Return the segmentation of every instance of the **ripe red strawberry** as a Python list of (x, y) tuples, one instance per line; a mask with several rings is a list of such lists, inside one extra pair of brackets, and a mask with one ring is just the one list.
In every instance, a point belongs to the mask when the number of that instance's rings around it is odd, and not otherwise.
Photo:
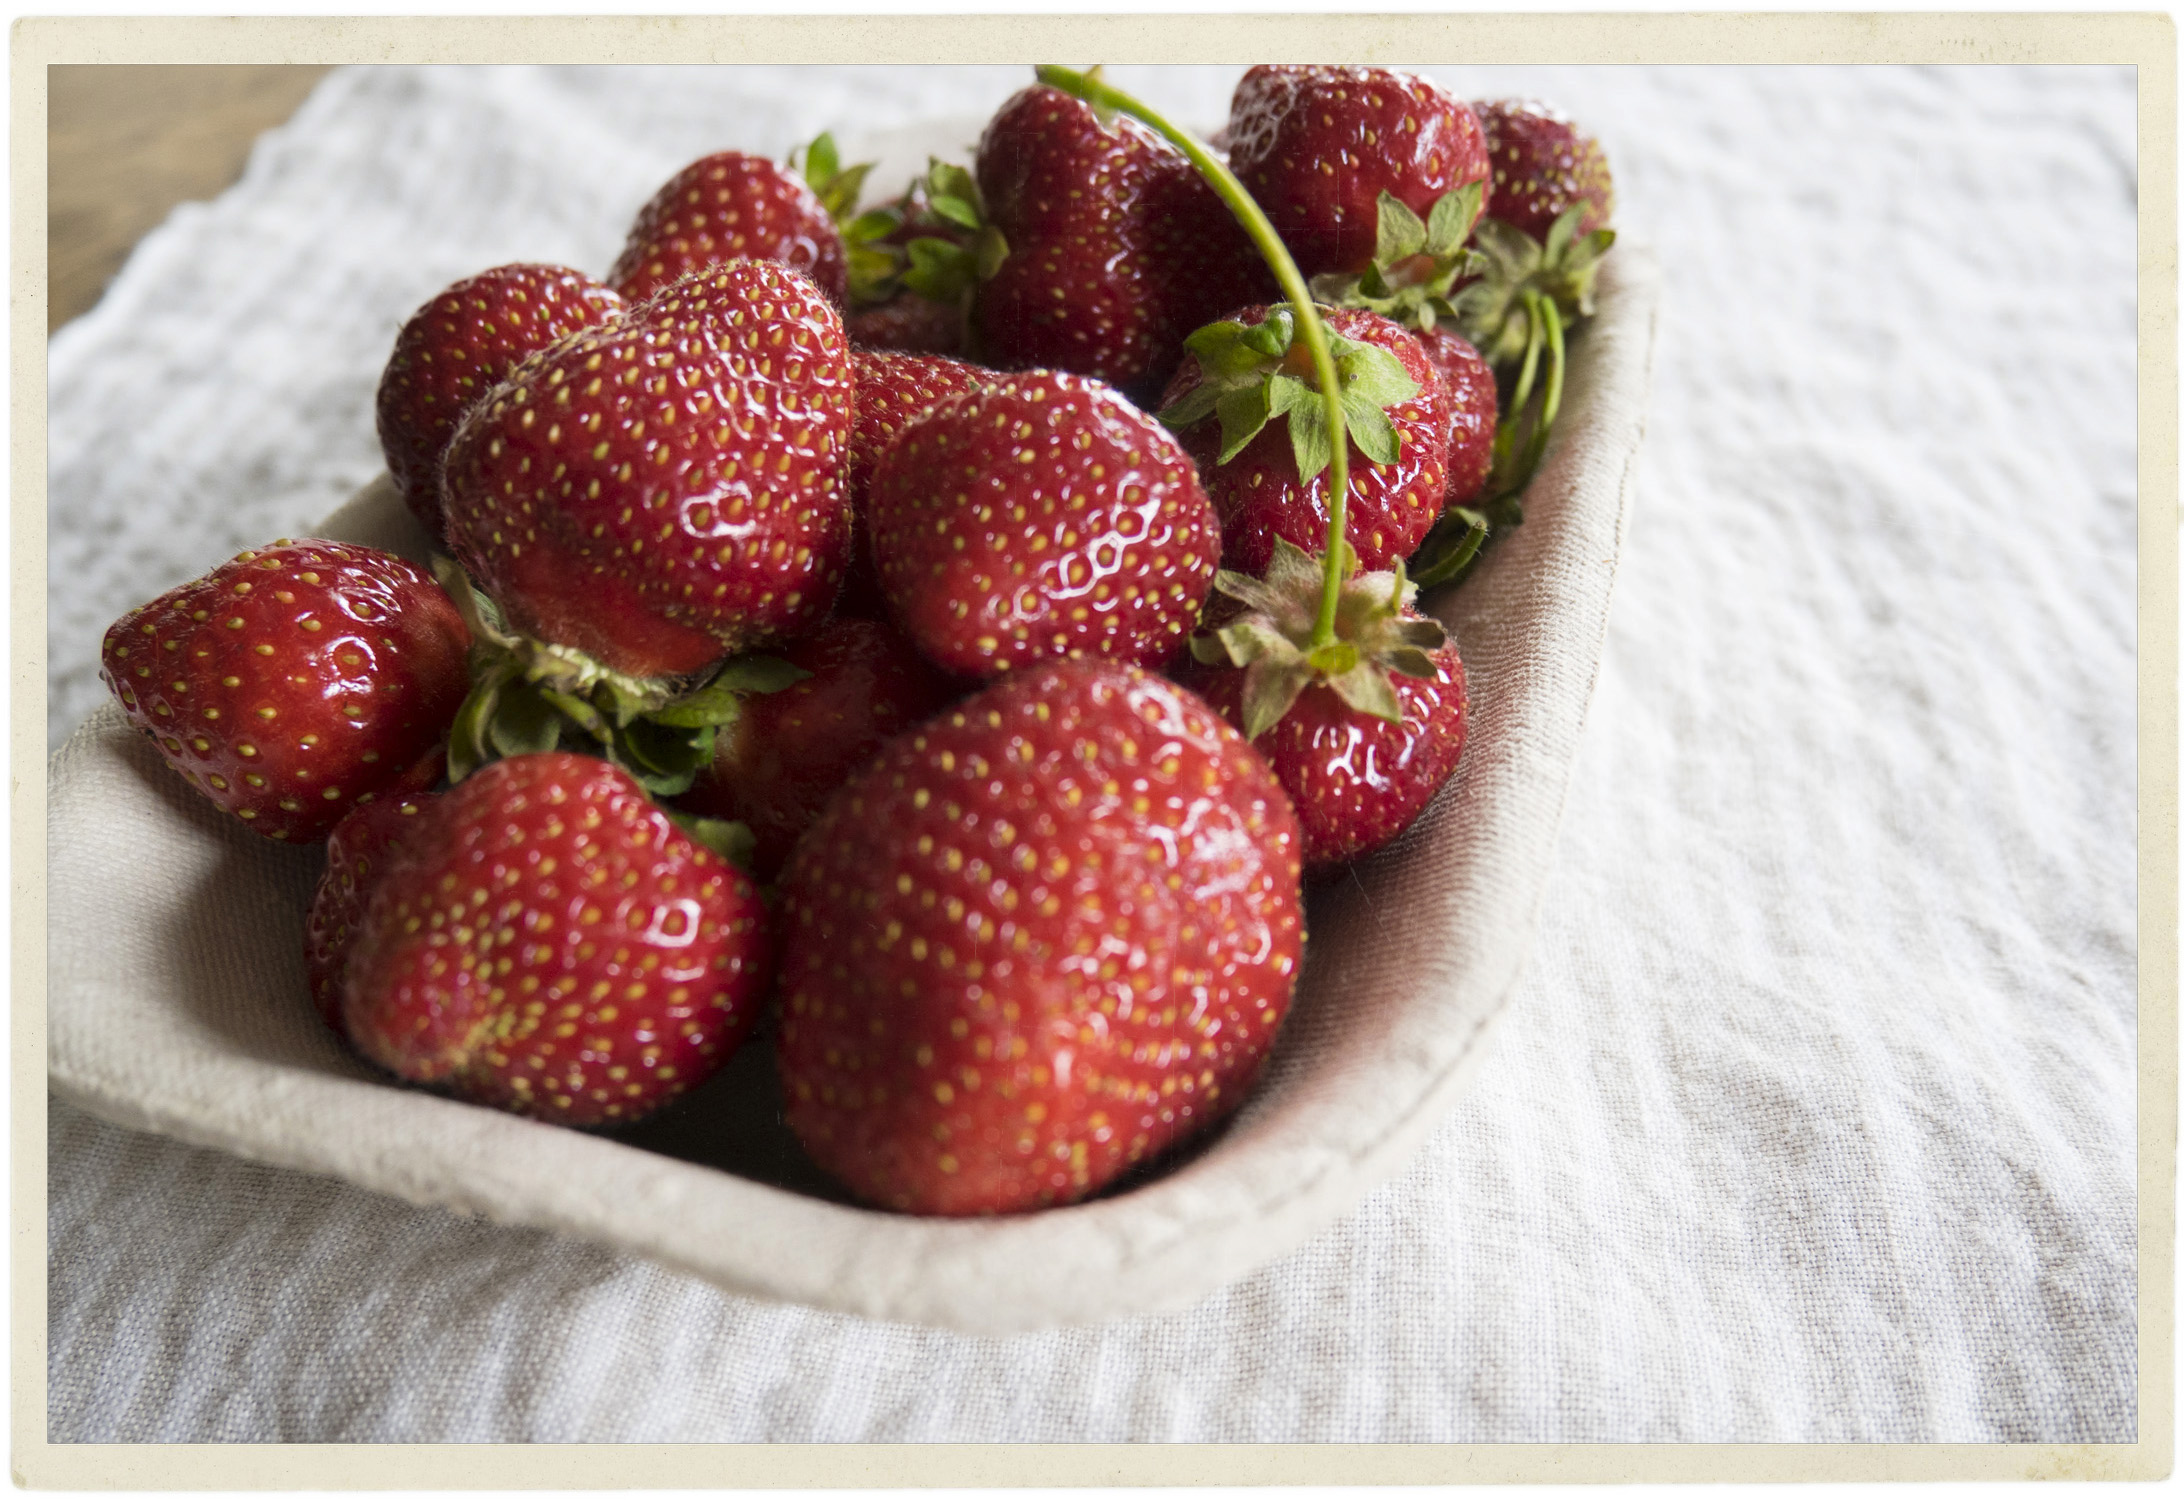
[(1290, 998), (1303, 940), (1295, 818), (1262, 760), (1202, 702), (1171, 684), (1128, 667), (1087, 661), (1047, 663), (1008, 678), (896, 740), (837, 793), (794, 853), (785, 880), (779, 1059), (790, 1125), (816, 1161), (867, 1201), (914, 1212), (960, 1215), (1008, 1212), (1077, 1200), (1230, 1111), (1257, 1075)]
[[(1439, 673), (1429, 680), (1397, 674), (1391, 678), (1402, 717), (1398, 724), (1356, 709), (1325, 683), (1307, 687), (1278, 721), (1252, 740), (1291, 797), (1304, 838), (1304, 864), (1321, 872), (1383, 848), (1414, 821), (1459, 762), (1465, 739), (1467, 702), (1463, 667), (1454, 642), (1428, 653)], [(1181, 678), (1233, 724), (1242, 726), (1245, 669), (1232, 666), (1199, 667), (1185, 672)]]
[(352, 810), (331, 832), (327, 841), (327, 864), (315, 892), (305, 925), (305, 966), (312, 1000), (322, 1020), (339, 1036), (348, 1036), (342, 1014), (342, 984), (351, 947), (392, 848), (417, 825), (418, 815), (436, 799), (428, 789), (394, 794)]
[(1210, 588), (1218, 550), (1218, 524), (1182, 445), (1110, 387), (1072, 375), (1034, 371), (944, 401), (906, 428), (878, 460), (867, 503), (873, 556), (893, 617), (929, 659), (952, 673), (983, 678), (1048, 657), (1093, 654), (1146, 665), (1161, 664), (1182, 645)]
[(802, 633), (827, 615), (847, 561), (851, 516), (847, 490), (851, 421), (851, 366), (838, 312), (806, 277), (770, 262), (745, 260), (678, 284), (613, 324), (577, 333), (532, 357), (465, 420), (447, 454), (447, 539), (473, 579), (521, 633), (583, 653), (613, 672), (647, 680), (695, 673), (736, 650)]
[(1376, 245), (1379, 195), (1390, 193), (1423, 221), (1443, 197), (1469, 183), (1485, 184), (1490, 176), (1485, 135), (1470, 106), (1425, 79), (1388, 69), (1321, 65), (1262, 65), (1247, 71), (1233, 95), (1228, 126), (1231, 168), (1263, 209), (1306, 275), (1363, 273), (1371, 265)]
[(1127, 117), (1102, 122), (1091, 106), (1043, 84), (1011, 98), (989, 123), (978, 148), (976, 174), (986, 220), (1005, 240), (1007, 254), (978, 287), (975, 318), (982, 359), (1008, 368), (1049, 367), (1102, 378), (1130, 390), (1150, 393), (1174, 366), (1183, 336), (1220, 310), (1264, 294), (1271, 282), (1242, 230), (1177, 148)]
[(551, 265), (516, 264), (497, 267), (452, 285), (417, 311), (401, 329), (376, 394), (377, 429), (393, 482), (412, 512), (437, 539), (442, 534), (440, 484), (442, 458), (461, 418), (526, 356), (577, 329), (604, 323), (621, 314), (622, 297), (582, 273)]
[(1437, 325), (1417, 334), (1418, 343), (1448, 393), (1449, 425), (1445, 503), (1451, 506), (1469, 506), (1483, 493), (1491, 471), (1498, 410), (1498, 395), (1493, 371), (1476, 349), (1458, 334)]
[(826, 206), (800, 175), (769, 159), (728, 150), (697, 160), (672, 177), (639, 212), (625, 247), (607, 279), (627, 299), (641, 302), (689, 274), (735, 259), (748, 258), (778, 262), (808, 274), (837, 304), (847, 296), (847, 263), (841, 234)]
[(852, 504), (858, 518), (849, 567), (837, 606), (838, 612), (879, 619), (886, 615), (885, 601), (871, 556), (865, 512), (871, 474), (880, 453), (890, 445), (903, 428), (948, 396), (982, 388), (994, 379), (994, 372), (947, 357), (852, 347), (855, 388), (850, 473)]
[(759, 879), (772, 879), (831, 792), (890, 738), (943, 707), (960, 689), (925, 663), (908, 641), (886, 624), (867, 619), (837, 618), (816, 634), (785, 648), (782, 658), (809, 675), (779, 691), (750, 697), (716, 739), (713, 759), (678, 805), (689, 812), (744, 823), (756, 838), (747, 866)]
[[(1304, 344), (1295, 334), (1291, 308), (1252, 307), (1192, 335), (1189, 354), (1168, 387), (1160, 412), (1190, 451), (1223, 522), (1223, 566), (1250, 574), (1264, 571), (1278, 537), (1305, 549), (1325, 549), (1328, 526), (1328, 447), (1318, 387)], [(1350, 400), (1345, 415), (1352, 443), (1345, 533), (1363, 568), (1379, 571), (1409, 554), (1440, 516), (1447, 483), (1448, 393), (1412, 334), (1374, 313), (1353, 309), (1321, 309)], [(1262, 392), (1241, 412), (1236, 397)]]
[(149, 735), (198, 791), (269, 838), (317, 842), (354, 806), (394, 786), (429, 747), (444, 738), (469, 685), (465, 657), (470, 637), (456, 609), (436, 583), (409, 563), (372, 549), (339, 542), (285, 540), (244, 554), (124, 616), (105, 633), (101, 674), (131, 722)]
[(949, 396), (983, 388), (997, 379), (993, 371), (944, 356), (853, 348), (851, 355), (855, 384), (849, 484), (853, 502), (862, 509), (878, 457), (910, 423)]
[(625, 772), (601, 760), (553, 751), (496, 761), (423, 808), (380, 872), (350, 952), (342, 995), (347, 1032), (363, 1055), (407, 1080), (442, 1086), (464, 1098), (556, 1123), (583, 1126), (626, 1123), (649, 1113), (710, 1075), (748, 1034), (758, 1014), (771, 960), (766, 914), (749, 879), (679, 829)]
[(1580, 238), (1610, 223), (1614, 204), (1612, 177), (1599, 141), (1550, 106), (1536, 101), (1503, 100), (1476, 102), (1473, 107), (1486, 136), (1493, 175), (1490, 210), (1493, 216), (1543, 243), (1556, 219), (1570, 208), (1583, 205), (1574, 236)]
[(1458, 763), (1466, 735), (1465, 679), (1460, 657), (1440, 626), (1413, 611), (1416, 588), (1396, 569), (1353, 576), (1343, 584), (1335, 643), (1314, 650), (1314, 627), (1324, 577), (1321, 562), (1282, 541), (1261, 580), (1223, 572), (1218, 587), (1250, 609), (1235, 621), (1192, 642), (1198, 665), (1179, 674), (1264, 754), (1294, 805), (1305, 838), (1304, 864), (1320, 871), (1382, 848), (1414, 821)]

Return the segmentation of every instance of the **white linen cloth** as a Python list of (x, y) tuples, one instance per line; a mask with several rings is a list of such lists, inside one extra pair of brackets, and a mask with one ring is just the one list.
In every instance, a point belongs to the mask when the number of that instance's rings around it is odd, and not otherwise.
[[(49, 1437), (70, 1440), (2130, 1441), (2135, 1435), (2135, 101), (2129, 69), (1432, 69), (1468, 95), (1540, 93), (1601, 131), (1617, 173), (1620, 218), (1661, 250), (1668, 287), (1651, 431), (1605, 664), (1531, 967), (1474, 1088), (1413, 1164), (1344, 1223), (1185, 1314), (990, 1340), (737, 1299), (650, 1264), (537, 1232), (495, 1228), (51, 1110)], [(369, 398), (395, 326), (440, 285), (511, 258), (605, 267), (637, 205), (682, 162), (725, 144), (776, 153), (830, 125), (874, 127), (1002, 100), (1020, 69), (423, 70), (337, 72), (218, 202), (180, 209), (51, 351), (51, 710), (55, 742), (98, 700), (97, 638), (121, 611), (248, 545), (305, 529), (378, 469)], [(1236, 68), (1115, 69), (1116, 80), (1189, 119), (1219, 119)]]

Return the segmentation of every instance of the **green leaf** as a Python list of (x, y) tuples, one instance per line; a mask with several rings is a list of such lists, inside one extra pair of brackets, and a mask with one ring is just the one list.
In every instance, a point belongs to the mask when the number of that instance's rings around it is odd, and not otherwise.
[(900, 210), (890, 206), (882, 206), (862, 212), (842, 228), (845, 240), (855, 245), (882, 238), (900, 227), (903, 218)]
[(992, 279), (1010, 252), (1007, 240), (997, 227), (989, 226), (981, 231), (973, 246), (974, 268), (977, 278), (982, 281)]
[(688, 790), (700, 770), (711, 760), (715, 732), (709, 728), (696, 730), (679, 729), (640, 719), (621, 733), (614, 746), (626, 768), (656, 795), (672, 796)]
[(1588, 206), (1584, 201), (1572, 206), (1559, 215), (1549, 228), (1542, 250), (1542, 261), (1550, 266), (1561, 262), (1575, 234), (1576, 228)]
[(807, 181), (816, 188), (831, 182), (840, 170), (837, 148), (830, 133), (822, 132), (801, 154), (800, 168)]
[(1214, 403), (1221, 425), (1222, 445), (1217, 462), (1223, 464), (1231, 461), (1265, 426), (1272, 416), (1267, 384), (1256, 384), (1236, 388), (1219, 395)]
[(1313, 667), (1301, 659), (1281, 663), (1271, 658), (1262, 658), (1246, 668), (1242, 691), (1243, 731), (1247, 740), (1254, 739), (1281, 719), (1314, 678)]
[(1378, 406), (1354, 392), (1345, 391), (1342, 398), (1348, 436), (1360, 453), (1377, 465), (1393, 465), (1399, 457), (1400, 439), (1386, 413)]
[(1294, 311), (1285, 305), (1277, 305), (1271, 309), (1262, 323), (1248, 327), (1244, 336), (1245, 343), (1264, 358), (1279, 359), (1287, 353), (1294, 343), (1296, 336)]
[(955, 198), (974, 205), (982, 205), (982, 198), (973, 175), (966, 167), (930, 157), (926, 180), (929, 198), (946, 197)]
[(1179, 399), (1157, 412), (1157, 419), (1171, 429), (1180, 431), (1195, 425), (1214, 412), (1216, 404), (1224, 393), (1222, 388), (1210, 382), (1202, 381)]
[(502, 758), (542, 753), (555, 749), (559, 744), (563, 719), (532, 683), (515, 682), (504, 689), (491, 719), (489, 737), (492, 746)]
[(451, 723), (448, 736), (448, 780), (458, 783), (494, 758), (489, 736), (489, 730), (501, 689), (514, 674), (512, 665), (505, 660), (477, 681)]
[(1384, 190), (1378, 195), (1375, 260), (1379, 265), (1389, 266), (1422, 252), (1428, 244), (1428, 228), (1410, 208), (1392, 194)]
[(1328, 467), (1332, 459), (1332, 444), (1323, 407), (1319, 403), (1315, 392), (1311, 400), (1294, 404), (1288, 414), (1293, 458), (1299, 480), (1307, 483)]
[(937, 216), (970, 231), (976, 232), (984, 226), (983, 218), (972, 203), (951, 194), (940, 194), (929, 199), (929, 206)]
[(1483, 199), (1483, 184), (1475, 180), (1445, 194), (1433, 206), (1425, 229), (1425, 246), (1428, 253), (1438, 257), (1453, 255), (1470, 235), (1479, 216)]
[(1376, 659), (1383, 667), (1423, 680), (1434, 680), (1440, 676), (1439, 668), (1426, 652), (1412, 647), (1400, 646), (1387, 649), (1377, 654)]
[(1402, 722), (1400, 702), (1384, 670), (1371, 661), (1362, 660), (1349, 670), (1328, 679), (1328, 684), (1352, 709), (1398, 724)]
[(910, 265), (903, 275), (903, 284), (912, 291), (931, 300), (952, 304), (968, 293), (977, 280), (977, 269), (970, 252), (952, 242), (934, 237), (923, 237), (911, 240), (905, 248)]
[(1302, 653), (1286, 635), (1260, 620), (1248, 617), (1231, 624), (1214, 633), (1224, 648), (1229, 662), (1239, 667), (1264, 659), (1284, 663), (1303, 660)]
[(1344, 340), (1348, 346), (1338, 354), (1337, 367), (1345, 395), (1354, 395), (1377, 407), (1385, 408), (1412, 399), (1419, 391), (1418, 384), (1395, 355), (1380, 347)]

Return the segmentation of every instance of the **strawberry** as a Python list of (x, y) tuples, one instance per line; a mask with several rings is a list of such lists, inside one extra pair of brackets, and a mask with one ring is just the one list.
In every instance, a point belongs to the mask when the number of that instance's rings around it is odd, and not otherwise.
[(1091, 106), (1046, 85), (1036, 85), (1009, 99), (989, 124), (978, 146), (976, 175), (984, 219), (1006, 244), (998, 265), (981, 265), (974, 320), (983, 360), (1008, 368), (1049, 367), (1098, 377), (1137, 393), (1151, 393), (1174, 366), (1183, 336), (1220, 310), (1263, 295), (1270, 283), (1242, 230), (1178, 149), (1128, 117), (1104, 120)]
[(1437, 623), (1420, 617), (1412, 607), (1416, 592), (1400, 568), (1350, 577), (1343, 586), (1339, 636), (1332, 651), (1312, 650), (1313, 624), (1323, 580), (1321, 564), (1280, 541), (1263, 581), (1223, 572), (1218, 586), (1250, 609), (1239, 620), (1192, 644), (1199, 663), (1180, 677), (1234, 724), (1267, 759), (1293, 803), (1303, 833), (1306, 868), (1324, 871), (1384, 847), (1415, 820), (1457, 765), (1465, 741), (1466, 681), (1457, 648)]
[(590, 757), (556, 752), (498, 760), (421, 809), (380, 870), (351, 946), (343, 987), (343, 1015), (351, 1041), (367, 1058), (403, 1078), (446, 1088), (461, 1097), (555, 1123), (582, 1126), (627, 1123), (653, 1111), (718, 1068), (752, 1029), (768, 977), (771, 943), (765, 912), (748, 878), (676, 826), (623, 770)]
[(283, 541), (249, 552), (125, 615), (106, 631), (101, 674), (131, 722), (153, 739), (192, 786), (267, 837), (303, 842), (319, 841), (352, 807), (392, 787), (431, 745), (444, 738), (469, 686), (465, 658), (470, 636), (453, 603), (429, 577), (402, 559), (365, 547), (329, 541)]
[(780, 263), (806, 273), (837, 304), (847, 299), (847, 261), (842, 236), (826, 205), (798, 173), (769, 159), (728, 150), (697, 160), (672, 177), (640, 211), (624, 248), (607, 279), (628, 301), (641, 302), (686, 276), (732, 260), (748, 258)]
[(1479, 498), (1486, 486), (1491, 467), (1498, 411), (1498, 395), (1493, 371), (1468, 341), (1439, 325), (1416, 335), (1423, 353), (1448, 394), (1449, 426), (1445, 504), (1466, 507)]
[(516, 632), (591, 659), (595, 669), (639, 680), (696, 674), (729, 653), (806, 631), (826, 616), (848, 559), (851, 366), (838, 312), (808, 279), (773, 262), (735, 261), (678, 284), (616, 322), (573, 335), (531, 357), (464, 421), (447, 455), (447, 532), (456, 556)]
[(747, 867), (762, 880), (777, 874), (799, 835), (816, 816), (829, 794), (891, 737), (943, 707), (959, 690), (924, 662), (910, 643), (888, 625), (868, 619), (839, 618), (783, 651), (785, 661), (808, 675), (779, 691), (751, 698), (717, 737), (712, 760), (678, 806), (706, 817), (743, 822), (756, 838)]
[(1485, 134), (1492, 171), (1491, 208), (1496, 218), (1536, 240), (1544, 240), (1555, 221), (1574, 206), (1582, 210), (1574, 232), (1580, 238), (1609, 223), (1614, 207), (1613, 179), (1599, 141), (1550, 106), (1536, 101), (1479, 101), (1472, 106)]
[(880, 455), (910, 423), (949, 396), (983, 388), (997, 378), (992, 371), (944, 356), (853, 348), (854, 407), (849, 476), (852, 502), (862, 510), (874, 467)]
[(1545, 105), (1503, 100), (1478, 106), (1491, 144), (1494, 179), (1490, 217), (1477, 228), (1481, 275), (1455, 299), (1455, 320), (1460, 330), (1504, 377), (1520, 365), (1535, 365), (1548, 344), (1559, 345), (1561, 331), (1594, 312), (1593, 289), (1599, 259), (1614, 243), (1612, 179), (1598, 142)]
[[(1255, 574), (1266, 566), (1277, 537), (1305, 547), (1322, 545), (1329, 525), (1326, 426), (1317, 383), (1290, 306), (1248, 308), (1191, 336), (1188, 355), (1168, 387), (1161, 413), (1195, 459), (1223, 523), (1225, 566)], [(1351, 464), (1346, 534), (1363, 567), (1382, 569), (1411, 552), (1440, 515), (1447, 483), (1448, 393), (1412, 334), (1370, 311), (1321, 310), (1345, 389), (1346, 422), (1353, 447), (1368, 462)]]
[(1391, 195), (1422, 221), (1446, 195), (1471, 183), (1485, 188), (1491, 176), (1484, 131), (1469, 105), (1422, 78), (1388, 69), (1323, 65), (1261, 65), (1247, 71), (1232, 97), (1229, 121), (1230, 167), (1264, 210), (1305, 275), (1363, 273), (1375, 257), (1381, 195)]
[(621, 313), (622, 297), (582, 273), (551, 265), (517, 264), (498, 267), (452, 285), (417, 311), (401, 329), (376, 394), (377, 428), (391, 478), (407, 505), (437, 540), (442, 534), (440, 490), (442, 458), (461, 418), (526, 356), (575, 330), (609, 321)]
[[(853, 507), (859, 519), (838, 610), (877, 619), (885, 615), (885, 602), (872, 561), (864, 518), (871, 474), (879, 455), (909, 423), (948, 396), (985, 387), (994, 377), (991, 371), (943, 356), (852, 348), (855, 388), (849, 481)], [(938, 305), (911, 298), (925, 307)]]
[(872, 553), (892, 615), (928, 658), (953, 674), (983, 678), (1050, 656), (1094, 654), (1155, 666), (1181, 647), (1207, 594), (1217, 559), (1218, 524), (1184, 448), (1108, 385), (1071, 375), (1036, 371), (947, 399), (910, 424), (879, 458), (868, 501)]
[(894, 741), (835, 795), (795, 851), (785, 877), (779, 1061), (789, 1124), (815, 1160), (869, 1202), (912, 1212), (957, 1215), (1010, 1212), (1080, 1199), (1229, 1112), (1257, 1075), (1288, 1005), (1304, 940), (1295, 818), (1264, 762), (1206, 705), (1171, 683), (1114, 662), (1043, 663), (1004, 680)]
[(418, 815), (436, 799), (428, 789), (395, 794), (355, 808), (334, 827), (327, 840), (327, 862), (305, 922), (305, 966), (312, 1000), (322, 1020), (339, 1036), (348, 1036), (342, 1014), (342, 986), (350, 949), (392, 848), (417, 824)]

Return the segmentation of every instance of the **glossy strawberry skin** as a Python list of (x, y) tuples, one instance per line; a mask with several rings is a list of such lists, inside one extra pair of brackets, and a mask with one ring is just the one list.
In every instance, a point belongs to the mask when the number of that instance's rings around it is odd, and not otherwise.
[(769, 261), (729, 263), (677, 285), (611, 325), (578, 333), (533, 356), (465, 420), (448, 452), (445, 489), (449, 543), (473, 579), (524, 633), (583, 651), (614, 670), (647, 679), (697, 672), (732, 652), (802, 633), (824, 618), (840, 585), (850, 542), (851, 365), (839, 315), (809, 279)]
[(1574, 205), (1585, 205), (1575, 233), (1580, 236), (1609, 224), (1615, 206), (1612, 179), (1600, 142), (1551, 107), (1535, 101), (1498, 100), (1473, 105), (1487, 138), (1493, 173), (1490, 210), (1493, 215), (1542, 242), (1556, 219)]
[(372, 893), (393, 849), (418, 823), (418, 815), (435, 799), (429, 791), (395, 794), (354, 809), (333, 828), (327, 840), (327, 861), (306, 920), (304, 953), (307, 979), (314, 1006), (327, 1026), (346, 1040), (347, 1034), (342, 1012), (342, 984), (350, 951)]
[(411, 511), (436, 539), (441, 536), (440, 481), (442, 459), (461, 418), (528, 355), (581, 328), (596, 326), (620, 315), (624, 301), (613, 290), (576, 271), (552, 265), (511, 264), (456, 282), (417, 311), (401, 329), (376, 395), (377, 430), (391, 477)]
[[(1306, 275), (1362, 273), (1370, 265), (1376, 243), (1379, 193), (1388, 191), (1424, 220), (1440, 197), (1470, 182), (1490, 179), (1485, 133), (1469, 105), (1424, 79), (1389, 69), (1319, 65), (1261, 65), (1247, 71), (1233, 95), (1228, 130), (1231, 168), (1266, 213)], [(1496, 212), (1490, 188), (1486, 212)]]
[(1041, 84), (1013, 96), (990, 122), (977, 149), (976, 176), (992, 222), (1007, 239), (1010, 254), (979, 290), (975, 313), (983, 358), (1004, 368), (1053, 368), (1104, 379), (1135, 394), (1149, 394), (1175, 365), (1183, 338), (1216, 310), (1262, 294), (1266, 276), (1242, 231), (1180, 151), (1126, 116), (1102, 125), (1088, 104)]
[(947, 357), (852, 347), (851, 356), (855, 379), (854, 416), (851, 447), (850, 490), (857, 518), (848, 572), (837, 606), (839, 612), (874, 619), (886, 618), (886, 604), (871, 557), (865, 512), (871, 474), (879, 456), (909, 423), (949, 396), (983, 388), (996, 377), (989, 370)]
[(817, 1162), (869, 1202), (918, 1213), (961, 1215), (1010, 1212), (1077, 1200), (1231, 1110), (1257, 1075), (1288, 1005), (1303, 944), (1296, 826), (1285, 797), (1259, 757), (1203, 703), (1164, 680), (1108, 663), (1058, 661), (1010, 677), (898, 738), (836, 795), (797, 849), (785, 878), (780, 1061), (789, 1123)]
[(628, 300), (643, 301), (685, 276), (731, 260), (747, 258), (776, 262), (805, 273), (839, 305), (847, 296), (847, 260), (840, 233), (825, 207), (798, 174), (769, 159), (726, 150), (695, 161), (671, 178), (641, 210), (608, 280)]
[(905, 429), (880, 457), (867, 498), (873, 556), (893, 618), (929, 659), (950, 673), (983, 679), (1045, 658), (1088, 654), (1156, 666), (1180, 649), (1210, 588), (1219, 546), (1218, 524), (1187, 454), (1167, 431), (1106, 385), (1065, 374), (1035, 371), (942, 401)]
[(811, 675), (779, 691), (747, 696), (738, 717), (720, 732), (711, 764), (677, 803), (688, 812), (745, 823), (757, 839), (748, 867), (760, 880), (772, 880), (829, 795), (889, 739), (940, 709), (961, 691), (957, 685), (934, 670), (898, 632), (882, 622), (856, 618), (839, 618), (780, 652), (787, 661)]
[(102, 676), (132, 724), (146, 732), (191, 785), (265, 837), (315, 843), (355, 805), (393, 786), (429, 747), (443, 738), (469, 687), (466, 663), (469, 634), (453, 604), (433, 580), (402, 559), (351, 543), (287, 540), (240, 556), (120, 618), (102, 643)]
[[(1447, 482), (1448, 393), (1413, 334), (1372, 312), (1354, 309), (1321, 310), (1322, 321), (1333, 333), (1385, 349), (1399, 360), (1418, 388), (1416, 395), (1387, 409), (1400, 444), (1395, 464), (1376, 465), (1351, 446), (1345, 532), (1365, 572), (1386, 569), (1415, 549), (1440, 514)], [(1210, 416), (1178, 434), (1194, 460), (1222, 522), (1224, 567), (1257, 575), (1264, 571), (1278, 536), (1316, 556), (1327, 546), (1329, 472), (1324, 470), (1308, 483), (1300, 483), (1287, 424), (1272, 421), (1226, 464), (1220, 463), (1221, 426)], [(1197, 357), (1188, 355), (1161, 399), (1163, 408), (1180, 400), (1200, 382)], [(1260, 305), (1230, 314), (1233, 320), (1248, 325), (1264, 323), (1268, 309)]]
[(855, 386), (850, 472), (852, 502), (862, 508), (878, 457), (911, 422), (951, 396), (985, 388), (997, 378), (993, 371), (948, 357), (866, 349), (851, 349)]
[(395, 846), (373, 889), (352, 946), (343, 988), (343, 1017), (351, 1040), (367, 1058), (406, 1080), (440, 1086), (466, 1099), (554, 1123), (579, 1126), (624, 1124), (642, 1117), (706, 1078), (739, 1046), (757, 1019), (770, 969), (771, 939), (764, 909), (750, 880), (679, 830), (626, 773), (603, 761), (554, 751), (494, 762), (436, 799)]
[[(1385, 847), (1418, 818), (1459, 762), (1466, 737), (1468, 706), (1463, 666), (1453, 641), (1430, 653), (1441, 675), (1433, 680), (1390, 674), (1404, 718), (1400, 726), (1353, 709), (1325, 684), (1307, 688), (1281, 719), (1251, 742), (1274, 770), (1291, 801), (1303, 833), (1305, 868), (1322, 874)], [(1180, 677), (1233, 724), (1241, 724), (1242, 668), (1192, 665)]]
[(1476, 349), (1458, 334), (1439, 327), (1416, 334), (1420, 347), (1444, 386), (1448, 399), (1449, 426), (1445, 504), (1469, 505), (1482, 494), (1492, 467), (1492, 450), (1498, 416), (1498, 395), (1493, 371)]

